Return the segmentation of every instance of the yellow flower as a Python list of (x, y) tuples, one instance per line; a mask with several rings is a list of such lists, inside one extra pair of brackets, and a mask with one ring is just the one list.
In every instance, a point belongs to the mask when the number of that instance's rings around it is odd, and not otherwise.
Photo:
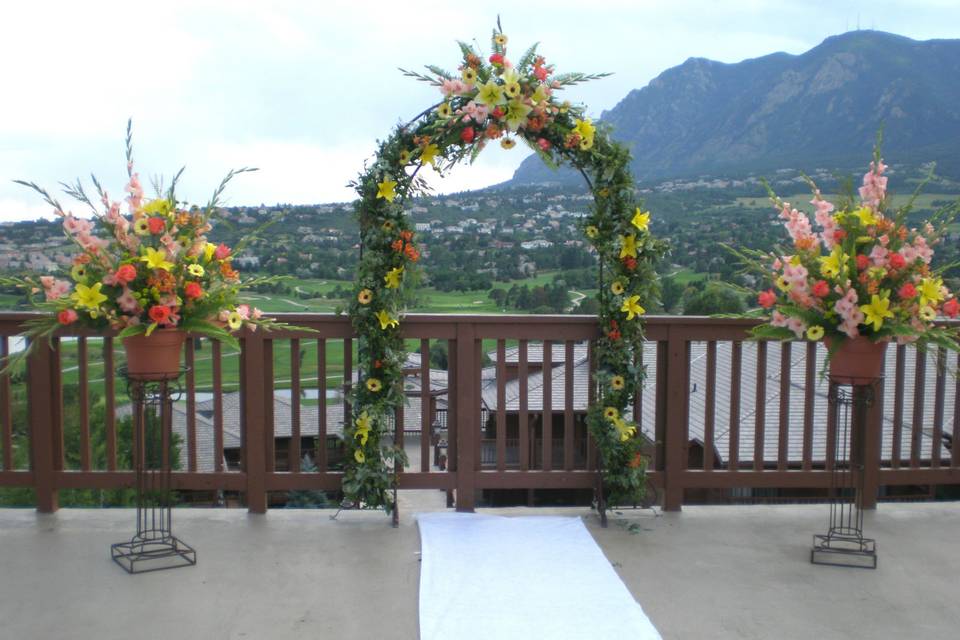
[(71, 278), (76, 282), (80, 282), (85, 281), (87, 273), (86, 270), (86, 266), (82, 264), (77, 264), (79, 265), (74, 265), (71, 269)]
[(641, 212), (641, 208), (637, 207), (631, 222), (638, 230), (647, 231), (650, 217), (650, 212)]
[(354, 437), (359, 440), (360, 446), (365, 446), (368, 440), (369, 430), (363, 430), (358, 428), (355, 433)]
[(358, 294), (358, 302), (363, 305), (369, 304), (372, 300), (373, 295), (371, 289), (362, 289)]
[(864, 324), (873, 324), (873, 331), (879, 331), (883, 324), (885, 318), (890, 318), (894, 317), (893, 312), (889, 310), (890, 301), (886, 296), (882, 298), (876, 294), (872, 294), (870, 303), (866, 305), (861, 305), (860, 309), (863, 313), (865, 317)]
[(511, 100), (508, 106), (505, 120), (510, 130), (515, 132), (526, 123), (528, 115), (532, 111), (532, 107), (518, 100)]
[(380, 323), (381, 330), (385, 330), (389, 327), (394, 327), (399, 325), (399, 321), (391, 316), (386, 310), (381, 310), (374, 314)]
[(411, 154), (408, 150), (402, 150), (399, 155), (399, 163), (402, 165), (406, 165), (410, 162)]
[(579, 142), (579, 147), (581, 151), (587, 151), (592, 148), (593, 144), (593, 138), (581, 138)]
[(237, 330), (241, 328), (243, 319), (241, 315), (235, 310), (228, 315), (227, 324), (231, 330)]
[(388, 202), (392, 202), (396, 196), (395, 188), (398, 183), (388, 178), (382, 182), (378, 183), (378, 191), (376, 197), (378, 199), (382, 198), (387, 200)]
[(612, 421), (619, 434), (620, 440), (622, 442), (629, 440), (636, 432), (636, 427), (619, 418)]
[(628, 234), (630, 235), (621, 236), (621, 249), (619, 254), (619, 258), (632, 257), (636, 259), (637, 255), (636, 238), (634, 234)]
[(784, 276), (779, 276), (775, 282), (776, 286), (783, 292), (788, 292), (793, 286), (788, 282)]
[(439, 105), (437, 110), (438, 116), (444, 119), (450, 118), (453, 114), (451, 106), (448, 102), (444, 102)]
[(561, 104), (559, 108), (559, 113), (563, 114), (570, 110), (571, 104), (569, 100), (564, 100)]
[(603, 416), (608, 420), (614, 420), (619, 418), (619, 413), (617, 409), (613, 407), (605, 407)]
[(540, 82), (531, 97), (532, 102), (536, 104), (542, 103), (548, 99), (549, 95), (548, 95), (546, 86)]
[(146, 254), (140, 258), (140, 261), (145, 262), (149, 269), (158, 269), (167, 271), (172, 268), (174, 264), (166, 260), (166, 255), (165, 251), (159, 251), (149, 246), (146, 250)]
[(435, 159), (439, 152), (439, 147), (435, 144), (427, 144), (422, 150), (420, 156), (421, 164), (429, 163), (433, 166), (435, 166)]
[(591, 142), (591, 146), (595, 134), (596, 128), (590, 119), (575, 119), (575, 125), (573, 132), (579, 135), (581, 139), (589, 139)]
[(936, 316), (936, 312), (932, 307), (928, 306), (922, 306), (919, 310), (919, 314), (920, 318), (926, 321), (931, 321), (935, 320)]
[(477, 75), (476, 70), (468, 66), (463, 69), (462, 74), (462, 79), (465, 83), (470, 84), (475, 83), (477, 79)]
[(866, 227), (870, 225), (875, 225), (878, 221), (873, 212), (869, 207), (863, 207), (851, 213), (851, 215), (856, 217), (859, 219), (861, 226)]
[(205, 274), (205, 270), (201, 265), (197, 264), (190, 264), (187, 269), (191, 276), (197, 277), (201, 277)]
[(921, 281), (921, 285), (919, 289), (920, 297), (919, 301), (921, 306), (930, 305), (934, 305), (942, 300), (943, 296), (941, 290), (943, 283), (942, 279), (934, 277), (935, 278), (926, 278)]
[(390, 220), (386, 220), (382, 225), (381, 229), (388, 232), (391, 231), (394, 227), (394, 223)]
[(512, 149), (516, 145), (516, 141), (512, 138), (508, 137), (504, 137), (500, 144), (502, 148), (507, 149)]
[(365, 456), (362, 450), (358, 448), (355, 450), (354, 457), (358, 464), (363, 464), (365, 461)]
[(587, 237), (593, 239), (598, 235), (599, 231), (597, 227), (593, 225), (588, 225), (585, 230)]
[(71, 299), (75, 301), (76, 306), (94, 311), (97, 310), (102, 303), (107, 300), (107, 296), (101, 293), (102, 283), (98, 282), (91, 286), (77, 283), (75, 291), (71, 295)]
[(515, 98), (520, 95), (521, 89), (519, 82), (510, 82), (504, 86), (504, 92), (507, 97), (511, 98)]
[(627, 320), (631, 320), (640, 315), (644, 314), (645, 310), (639, 303), (640, 295), (634, 295), (625, 300), (620, 310), (627, 314)]
[(399, 288), (404, 269), (404, 267), (398, 267), (392, 268), (384, 277), (386, 288)]
[(143, 205), (142, 211), (149, 215), (167, 215), (172, 209), (170, 202), (165, 199), (155, 199)]
[(150, 234), (148, 219), (145, 217), (141, 217), (134, 222), (134, 231), (136, 235), (145, 236)]
[(508, 37), (501, 33), (494, 37), (494, 41), (498, 46), (502, 47), (506, 45), (508, 41)]
[(817, 325), (808, 328), (806, 335), (807, 339), (813, 341), (819, 341), (824, 335), (824, 327)]
[(375, 378), (369, 378), (366, 382), (366, 386), (368, 390), (374, 393), (379, 392), (382, 388), (382, 384), (380, 380)]
[(622, 283), (618, 281), (614, 281), (611, 285), (611, 291), (616, 295), (620, 295), (624, 293), (624, 287)]
[(504, 95), (503, 88), (493, 79), (491, 79), (480, 87), (475, 100), (480, 103), (485, 105), (491, 109), (506, 102), (506, 98)]
[(208, 242), (204, 246), (204, 259), (206, 262), (210, 262), (214, 255), (216, 250), (216, 245)]
[(825, 277), (835, 277), (839, 275), (844, 256), (842, 248), (838, 245), (835, 246), (830, 255), (819, 258), (821, 274)]
[(618, 375), (612, 377), (611, 382), (611, 387), (615, 390), (622, 390), (625, 385), (625, 381), (623, 377)]
[(355, 423), (359, 431), (360, 430), (369, 430), (371, 426), (370, 419), (368, 413), (365, 411), (360, 414)]

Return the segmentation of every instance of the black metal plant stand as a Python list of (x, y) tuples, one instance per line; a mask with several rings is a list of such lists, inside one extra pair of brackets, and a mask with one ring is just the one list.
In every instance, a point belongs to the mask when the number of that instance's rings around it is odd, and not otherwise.
[(867, 410), (875, 400), (876, 379), (869, 384), (843, 385), (831, 380), (828, 395), (830, 409), (836, 417), (836, 427), (827, 446), (828, 460), (832, 450), (834, 463), (830, 477), (830, 519), (827, 534), (814, 534), (811, 555), (811, 563), (873, 569), (877, 566), (876, 540), (863, 536), (863, 497), (866, 451)]
[(118, 372), (127, 382), (127, 391), (133, 406), (133, 423), (132, 456), (136, 480), (137, 522), (136, 534), (129, 540), (111, 545), (111, 555), (113, 560), (130, 574), (187, 566), (196, 565), (196, 551), (173, 534), (172, 521), (172, 508), (174, 496), (171, 486), (172, 454), (172, 403), (183, 394), (178, 379), (187, 370), (183, 368), (174, 376), (152, 380), (130, 379), (124, 366)]

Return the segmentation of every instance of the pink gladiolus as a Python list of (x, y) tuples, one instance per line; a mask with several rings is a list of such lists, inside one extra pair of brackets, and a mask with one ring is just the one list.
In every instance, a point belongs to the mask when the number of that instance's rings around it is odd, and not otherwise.
[(118, 305), (124, 313), (137, 314), (141, 311), (141, 307), (134, 296), (131, 290), (125, 287), (123, 290), (122, 295), (117, 298), (117, 303)]
[(922, 236), (917, 236), (914, 241), (914, 247), (916, 250), (918, 257), (926, 264), (930, 264), (933, 254), (933, 250), (927, 244), (926, 239)]
[(249, 305), (245, 304), (240, 304), (242, 305), (238, 305), (236, 310), (241, 319), (246, 320), (250, 320), (250, 309)]
[(869, 257), (875, 267), (886, 267), (888, 263), (888, 250), (882, 246), (876, 244), (871, 251)]
[(794, 332), (794, 333), (798, 339), (803, 339), (803, 335), (807, 328), (807, 325), (800, 318), (792, 317), (787, 320), (787, 328)]
[(882, 175), (887, 167), (881, 160), (878, 164), (870, 162), (870, 170), (864, 174), (862, 185), (859, 190), (860, 197), (864, 205), (876, 208), (884, 198), (888, 179)]
[(263, 313), (259, 308), (254, 307), (251, 312), (251, 316), (253, 320), (258, 320), (262, 317)]

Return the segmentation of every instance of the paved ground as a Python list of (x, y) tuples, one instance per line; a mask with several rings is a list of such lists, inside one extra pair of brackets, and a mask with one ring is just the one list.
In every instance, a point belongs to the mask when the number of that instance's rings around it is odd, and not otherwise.
[[(109, 544), (128, 538), (134, 516), (130, 510), (63, 510), (53, 515), (39, 515), (29, 510), (0, 510), (0, 638), (190, 639), (287, 638), (416, 639), (419, 535), (411, 514), (415, 510), (443, 508), (442, 492), (405, 492), (402, 526), (394, 531), (379, 513), (345, 513), (334, 523), (326, 511), (277, 510), (260, 517), (238, 510), (196, 509), (175, 511), (175, 531), (199, 550), (198, 566), (130, 577), (109, 560)], [(824, 528), (826, 506), (730, 506), (688, 507), (680, 514), (631, 513), (616, 517), (607, 530), (600, 529), (595, 518), (583, 509), (503, 509), (484, 512), (512, 515), (541, 513), (583, 515), (592, 533), (664, 638), (809, 638), (828, 639), (943, 638), (960, 636), (960, 554), (956, 553), (960, 521), (960, 503), (884, 505), (867, 517), (866, 532), (879, 540), (880, 565), (876, 571), (813, 566), (809, 562), (810, 534)]]

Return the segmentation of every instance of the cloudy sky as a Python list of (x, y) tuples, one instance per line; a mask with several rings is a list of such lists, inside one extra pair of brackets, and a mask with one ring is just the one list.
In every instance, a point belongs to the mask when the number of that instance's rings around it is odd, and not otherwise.
[[(35, 1), (3, 4), (0, 32), (0, 221), (33, 218), (50, 213), (31, 193), (9, 181), (26, 177), (48, 186), (93, 172), (118, 196), (124, 184), (123, 137), (127, 117), (134, 119), (135, 155), (141, 175), (170, 174), (186, 164), (180, 195), (194, 201), (205, 200), (227, 168), (251, 165), (262, 171), (239, 177), (228, 192), (230, 204), (316, 203), (352, 199), (345, 183), (357, 174), (379, 138), (438, 98), (435, 89), (402, 76), (397, 68), (419, 68), (427, 62), (450, 68), (458, 63), (457, 39), (478, 41), (484, 51), (498, 11), (515, 56), (539, 40), (541, 53), (560, 71), (611, 71), (613, 77), (567, 90), (567, 99), (586, 104), (594, 117), (668, 68), (696, 55), (730, 63), (779, 51), (801, 53), (831, 35), (855, 28), (876, 28), (919, 39), (960, 37), (960, 4), (954, 0), (851, 1), (757, 0), (558, 0), (515, 3), (324, 1), (166, 0), (159, 2)], [(485, 186), (507, 179), (528, 151), (520, 147), (508, 152), (492, 146), (473, 166), (459, 168), (434, 185), (444, 193)]]

